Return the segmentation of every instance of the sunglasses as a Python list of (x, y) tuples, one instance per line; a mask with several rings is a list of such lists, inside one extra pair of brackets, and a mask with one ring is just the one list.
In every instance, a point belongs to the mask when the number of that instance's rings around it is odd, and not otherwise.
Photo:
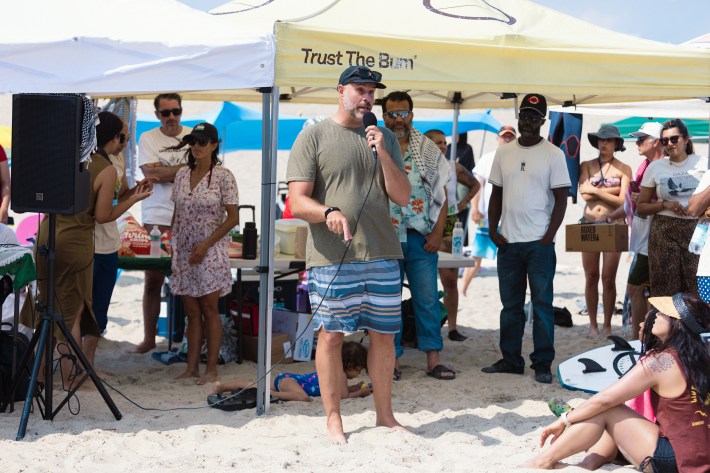
[(206, 146), (207, 144), (211, 143), (211, 140), (204, 138), (192, 138), (186, 141), (191, 146), (198, 145), (202, 147)]
[(368, 79), (374, 82), (380, 82), (382, 78), (382, 74), (380, 72), (374, 71), (364, 67), (358, 67), (355, 72), (356, 72), (358, 77), (362, 79)]
[(672, 135), (674, 136), (660, 138), (660, 141), (663, 146), (667, 146), (669, 143), (677, 144), (680, 138), (682, 138), (682, 135)]
[(408, 118), (412, 112), (410, 111), (404, 110), (402, 111), (396, 111), (384, 112), (383, 115), (392, 119), (396, 119), (398, 117), (404, 119)]
[(643, 137), (638, 137), (636, 141), (636, 145), (640, 145), (646, 140), (650, 137), (647, 136), (641, 136)]
[(536, 114), (519, 114), (519, 120), (528, 122), (533, 123), (539, 123), (545, 120), (545, 118), (540, 115)]
[(119, 141), (121, 145), (125, 144), (127, 137), (124, 133), (120, 133), (119, 136)]
[(180, 108), (177, 108), (173, 109), (159, 110), (158, 112), (162, 117), (166, 118), (170, 116), (171, 114), (176, 117), (181, 115), (182, 111), (182, 109)]

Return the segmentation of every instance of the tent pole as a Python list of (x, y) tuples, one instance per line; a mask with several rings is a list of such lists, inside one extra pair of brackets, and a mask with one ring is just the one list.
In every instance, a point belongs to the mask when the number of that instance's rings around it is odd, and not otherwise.
[[(452, 126), (452, 137), (450, 157), (450, 161), (455, 163), (457, 160), (458, 134), (458, 127), (460, 111), (460, 105), (463, 100), (460, 92), (455, 92), (452, 100), (454, 107)], [(467, 217), (463, 223), (464, 235), (463, 239), (465, 241), (468, 228), (468, 219)]]
[(271, 329), (271, 310), (273, 302), (273, 257), (274, 239), (273, 226), (275, 215), (274, 205), (276, 189), (275, 182), (276, 168), (278, 105), (278, 88), (261, 88), (262, 98), (262, 163), (261, 228), (259, 263), (257, 270), (260, 276), (259, 293), (259, 323), (257, 377), (257, 402), (256, 411), (257, 415), (268, 414), (270, 406)]

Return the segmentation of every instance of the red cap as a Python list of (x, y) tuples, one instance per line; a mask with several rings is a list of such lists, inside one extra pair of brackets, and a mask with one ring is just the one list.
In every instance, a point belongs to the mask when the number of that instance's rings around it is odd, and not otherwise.
[(509, 133), (515, 136), (517, 135), (516, 129), (514, 127), (507, 125), (500, 127), (498, 134), (500, 136), (502, 136)]

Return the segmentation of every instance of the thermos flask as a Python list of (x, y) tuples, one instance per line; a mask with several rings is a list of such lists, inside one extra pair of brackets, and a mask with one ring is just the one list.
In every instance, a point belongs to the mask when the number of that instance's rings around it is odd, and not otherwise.
[(244, 223), (242, 231), (242, 254), (243, 259), (255, 259), (257, 254), (257, 231), (255, 221), (255, 206), (251, 205), (238, 205), (238, 211), (244, 208), (252, 210), (252, 221)]

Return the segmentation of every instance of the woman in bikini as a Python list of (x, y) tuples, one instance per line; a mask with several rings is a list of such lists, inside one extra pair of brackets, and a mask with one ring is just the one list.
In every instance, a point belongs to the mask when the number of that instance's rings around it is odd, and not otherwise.
[[(626, 150), (617, 128), (610, 125), (603, 125), (598, 132), (588, 134), (589, 143), (600, 152), (596, 159), (582, 162), (579, 179), (579, 191), (585, 202), (582, 223), (601, 223), (606, 222), (607, 215), (623, 204), (631, 179), (631, 168), (614, 157), (614, 152)], [(600, 252), (582, 252), (582, 262), (585, 274), (585, 299), (590, 321), (590, 334), (596, 337), (599, 333), (597, 322), (598, 286), (600, 275)], [(621, 252), (604, 252), (602, 258), (603, 264), (601, 273), (604, 314), (603, 328), (606, 335), (611, 335), (611, 323), (616, 297), (615, 280)]]

